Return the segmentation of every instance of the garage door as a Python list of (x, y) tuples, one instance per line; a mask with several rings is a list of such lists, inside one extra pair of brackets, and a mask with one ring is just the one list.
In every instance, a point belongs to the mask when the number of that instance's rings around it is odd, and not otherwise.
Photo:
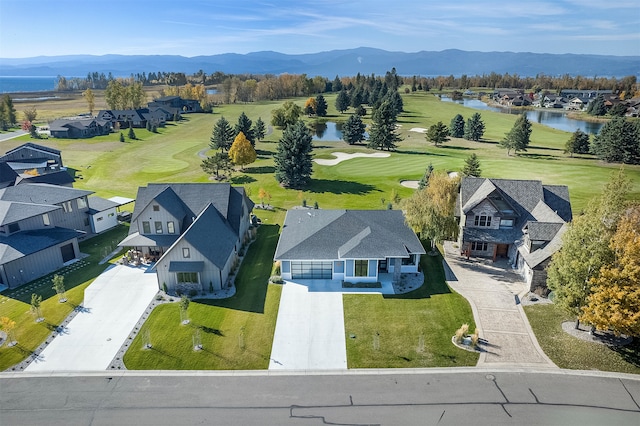
[(291, 261), (291, 269), (292, 279), (332, 279), (332, 261)]

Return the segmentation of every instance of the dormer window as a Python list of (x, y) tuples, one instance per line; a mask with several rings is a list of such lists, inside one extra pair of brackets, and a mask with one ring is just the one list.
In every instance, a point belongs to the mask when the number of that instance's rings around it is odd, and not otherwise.
[(474, 219), (474, 225), (478, 227), (490, 227), (491, 225), (491, 216), (485, 215), (476, 215)]
[(160, 210), (159, 205), (153, 205), (153, 210), (154, 212), (158, 212)]

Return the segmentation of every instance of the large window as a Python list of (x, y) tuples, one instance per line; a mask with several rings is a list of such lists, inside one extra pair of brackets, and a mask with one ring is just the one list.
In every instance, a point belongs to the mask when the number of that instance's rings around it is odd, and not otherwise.
[(178, 272), (177, 275), (177, 280), (178, 284), (193, 283), (199, 283), (198, 274), (197, 272)]
[(354, 276), (359, 277), (364, 277), (368, 276), (368, 260), (364, 259), (366, 260), (355, 260), (354, 264), (355, 262)]
[(87, 206), (87, 204), (84, 198), (79, 198), (78, 197), (77, 202), (78, 209), (86, 208)]
[(143, 234), (149, 234), (151, 233), (150, 222), (146, 221), (144, 221), (142, 222), (143, 230)]
[(162, 234), (163, 232), (163, 227), (162, 222), (158, 221), (157, 220), (154, 224), (155, 228), (155, 233), (158, 234)]
[(68, 213), (73, 211), (71, 201), (67, 201), (62, 203), (63, 209), (64, 211)]
[(486, 251), (488, 248), (488, 243), (486, 242), (472, 242), (471, 246), (471, 250), (474, 251)]
[(482, 227), (490, 227), (491, 225), (491, 216), (483, 215), (478, 215), (480, 216), (475, 216), (474, 222), (475, 226)]

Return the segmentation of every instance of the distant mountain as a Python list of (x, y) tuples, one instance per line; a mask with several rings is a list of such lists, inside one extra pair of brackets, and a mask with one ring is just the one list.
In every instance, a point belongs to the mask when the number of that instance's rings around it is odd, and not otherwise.
[(128, 76), (132, 73), (167, 71), (193, 73), (201, 69), (209, 74), (219, 71), (229, 74), (249, 73), (258, 74), (305, 73), (310, 76), (319, 75), (329, 77), (363, 74), (383, 74), (394, 66), (400, 75), (420, 75), (424, 76), (447, 75), (479, 75), (493, 72), (532, 76), (541, 73), (553, 76), (567, 74), (573, 75), (619, 77), (640, 74), (640, 56), (616, 56), (573, 54), (552, 54), (501, 52), (473, 52), (457, 50), (425, 51), (412, 53), (396, 52), (362, 47), (357, 49), (337, 50), (308, 54), (292, 55), (269, 51), (240, 54), (231, 53), (207, 56), (187, 57), (175, 55), (102, 55), (44, 56), (18, 59), (0, 58), (0, 76), (85, 76), (90, 72), (110, 72), (115, 76)]

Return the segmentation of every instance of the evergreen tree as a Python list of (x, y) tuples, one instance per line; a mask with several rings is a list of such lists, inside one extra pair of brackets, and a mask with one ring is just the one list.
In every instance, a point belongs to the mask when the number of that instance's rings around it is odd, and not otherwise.
[(345, 90), (344, 89), (339, 92), (339, 93), (336, 98), (335, 105), (336, 109), (341, 113), (342, 113), (348, 109), (350, 104), (350, 100), (349, 96)]
[(564, 153), (569, 153), (571, 157), (575, 154), (588, 154), (590, 150), (589, 135), (583, 132), (579, 129), (577, 129), (568, 140), (565, 145)]
[(125, 138), (123, 133), (121, 132), (120, 131), (119, 140), (121, 142), (125, 142)]
[(289, 126), (285, 129), (277, 147), (277, 150), (274, 156), (275, 170), (275, 178), (282, 186), (290, 188), (302, 188), (308, 184), (312, 171), (312, 159), (311, 155), (312, 147), (312, 136), (309, 130), (306, 126), (303, 121), (299, 120), (294, 124)]
[(467, 121), (464, 128), (464, 138), (468, 140), (479, 141), (482, 137), (484, 133), (485, 127), (484, 123), (481, 119), (480, 113), (474, 113)]
[(451, 121), (449, 131), (450, 129), (450, 136), (458, 138), (462, 138), (464, 136), (464, 132), (465, 122), (463, 116), (458, 113)]
[(396, 143), (401, 140), (397, 133), (396, 122), (396, 118), (393, 107), (388, 101), (384, 101), (375, 111), (372, 116), (373, 123), (370, 133), (368, 147), (376, 149), (385, 149), (390, 150), (396, 148)]
[(607, 111), (603, 95), (599, 94), (596, 99), (590, 102), (587, 107), (587, 113), (594, 116), (604, 116), (607, 112)]
[(133, 128), (133, 126), (130, 122), (130, 124), (128, 132), (128, 138), (132, 140), (134, 140), (137, 138)]
[(465, 164), (461, 172), (463, 176), (467, 176), (480, 177), (481, 175), (481, 169), (479, 160), (475, 152), (465, 159)]
[(394, 113), (396, 117), (404, 111), (403, 106), (403, 101), (401, 96), (397, 90), (392, 90), (387, 93), (386, 98), (392, 106)]
[(353, 113), (342, 126), (342, 137), (344, 141), (351, 145), (365, 140), (364, 134), (365, 132), (366, 126), (359, 115)]
[(252, 146), (255, 146), (255, 138), (252, 127), (252, 122), (243, 111), (240, 115), (237, 123), (234, 128), (234, 137), (240, 134), (238, 133), (243, 133), (245, 138), (250, 142)]
[(259, 116), (254, 125), (253, 132), (255, 137), (257, 141), (262, 141), (266, 134), (266, 128), (265, 124)]
[(449, 130), (446, 125), (439, 121), (435, 124), (430, 126), (426, 134), (426, 139), (431, 142), (432, 142), (437, 146), (444, 143), (448, 141)]
[(430, 178), (434, 171), (434, 167), (433, 166), (430, 162), (424, 173), (418, 185), (418, 189), (421, 190), (428, 186)]
[(220, 176), (220, 171), (230, 174), (232, 170), (232, 163), (227, 152), (217, 152), (212, 156), (208, 157), (201, 162), (201, 167), (206, 174), (211, 175), (215, 175), (216, 179), (219, 180), (224, 176)]
[(343, 87), (343, 84), (337, 74), (332, 83), (332, 91), (334, 92), (338, 92), (342, 91)]
[(2, 118), (8, 127), (14, 126), (17, 122), (16, 114), (16, 110), (11, 97), (7, 94), (5, 94), (2, 99), (2, 105), (4, 106), (3, 111), (3, 116)]
[(225, 151), (229, 149), (234, 139), (234, 131), (230, 124), (223, 115), (216, 123), (213, 128), (209, 146), (213, 149)]
[(621, 162), (627, 164), (640, 164), (640, 124), (631, 122), (621, 117), (616, 117), (604, 125), (597, 136), (596, 135), (591, 146), (591, 151), (600, 159), (607, 162)]
[(323, 95), (320, 94), (315, 97), (316, 103), (316, 115), (319, 117), (325, 117), (327, 114), (327, 110), (328, 106), (326, 100)]
[(503, 148), (507, 149), (507, 155), (509, 155), (512, 149), (516, 154), (519, 151), (526, 151), (530, 141), (530, 136), (532, 131), (531, 124), (524, 113), (518, 117), (511, 130), (506, 135), (504, 139), (499, 143)]
[(366, 114), (366, 108), (361, 105), (359, 105), (355, 110), (355, 114), (356, 114), (361, 117), (364, 117)]
[(253, 146), (250, 142), (245, 136), (243, 132), (240, 132), (235, 138), (233, 143), (229, 150), (229, 157), (234, 164), (239, 165), (243, 169), (245, 165), (253, 163), (257, 159), (257, 155), (255, 150)]

